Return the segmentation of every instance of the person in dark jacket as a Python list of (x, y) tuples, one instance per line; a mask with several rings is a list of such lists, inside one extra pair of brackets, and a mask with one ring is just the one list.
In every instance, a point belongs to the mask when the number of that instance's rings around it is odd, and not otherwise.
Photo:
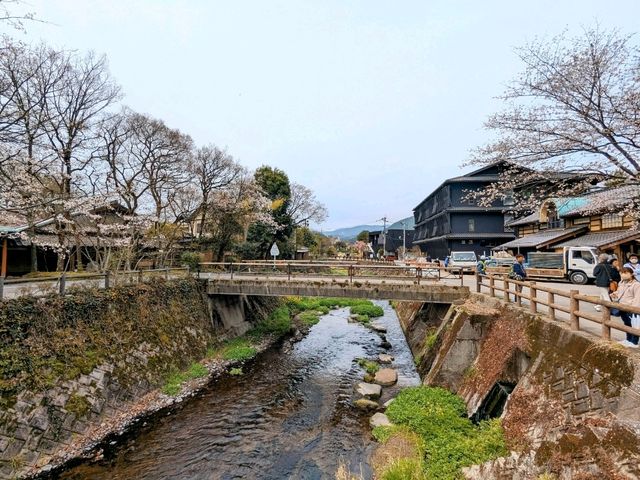
[[(510, 277), (516, 280), (521, 281), (526, 280), (527, 276), (526, 270), (524, 266), (524, 255), (520, 254), (516, 254), (516, 260), (513, 265)], [(516, 284), (515, 288), (518, 293), (522, 292), (522, 285)], [(514, 301), (518, 295), (516, 294)]]
[[(599, 263), (594, 269), (595, 285), (599, 288), (601, 300), (611, 301), (610, 294), (610, 285), (611, 281), (620, 282), (620, 274), (609, 262), (609, 255), (603, 253), (598, 256)], [(594, 307), (596, 311), (600, 311), (601, 309), (600, 305), (595, 305)]]
[(527, 276), (526, 270), (524, 266), (524, 255), (520, 254), (516, 254), (516, 260), (512, 267), (512, 271), (516, 279), (525, 280)]

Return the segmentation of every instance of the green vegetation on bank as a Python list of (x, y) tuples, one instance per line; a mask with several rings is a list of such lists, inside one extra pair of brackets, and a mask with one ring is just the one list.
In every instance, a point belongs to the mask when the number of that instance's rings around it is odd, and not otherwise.
[(207, 368), (203, 365), (199, 363), (193, 363), (185, 372), (174, 372), (168, 377), (163, 388), (164, 393), (172, 396), (177, 394), (180, 390), (183, 383), (192, 379), (205, 377), (208, 372)]
[(389, 463), (379, 477), (385, 480), (391, 480), (403, 478), (421, 478), (439, 480), (452, 480), (461, 478), (461, 468), (493, 459), (507, 454), (502, 428), (498, 419), (489, 420), (476, 425), (467, 418), (465, 404), (461, 398), (444, 389), (420, 386), (409, 388), (402, 391), (385, 412), (395, 425), (391, 427), (377, 427), (373, 433), (377, 440), (384, 443), (401, 429), (407, 429), (421, 440), (416, 447), (423, 453), (421, 466), (409, 458)]

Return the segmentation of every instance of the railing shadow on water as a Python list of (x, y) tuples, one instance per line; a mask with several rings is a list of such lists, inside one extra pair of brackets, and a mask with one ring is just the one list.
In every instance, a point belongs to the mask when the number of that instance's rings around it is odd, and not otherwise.
[[(606, 340), (611, 340), (611, 329), (622, 332), (640, 336), (640, 329), (629, 327), (617, 321), (611, 321), (611, 309), (622, 310), (630, 314), (640, 314), (640, 308), (629, 305), (606, 301), (594, 296), (580, 294), (579, 290), (573, 289), (567, 291), (538, 284), (534, 281), (520, 281), (510, 278), (506, 275), (500, 275), (492, 274), (480, 275), (476, 273), (476, 293), (487, 293), (492, 297), (497, 298), (507, 303), (513, 303), (522, 308), (522, 299), (529, 301), (529, 311), (534, 314), (544, 313), (553, 320), (568, 323), (571, 329), (577, 331), (584, 331), (593, 334), (590, 330), (585, 330), (581, 324), (581, 318), (601, 325), (600, 337)], [(581, 303), (593, 307), (600, 307), (601, 311), (596, 314), (588, 312), (581, 308)], [(567, 300), (567, 305), (558, 303), (559, 298)], [(546, 312), (541, 311), (541, 306), (546, 307)]]

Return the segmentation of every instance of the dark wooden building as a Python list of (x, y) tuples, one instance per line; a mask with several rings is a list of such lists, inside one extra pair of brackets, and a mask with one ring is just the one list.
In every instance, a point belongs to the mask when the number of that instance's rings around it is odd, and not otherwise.
[(475, 201), (465, 198), (470, 191), (477, 191), (498, 180), (503, 163), (487, 166), (462, 176), (447, 179), (433, 192), (414, 208), (415, 232), (413, 244), (420, 246), (422, 251), (433, 258), (443, 258), (453, 251), (474, 251), (477, 255), (490, 254), (492, 248), (514, 238), (514, 234), (505, 225), (505, 211), (509, 203), (496, 202), (490, 207), (479, 207)]
[(385, 252), (383, 256), (395, 256), (399, 258), (403, 245), (403, 241), (406, 246), (407, 251), (411, 249), (414, 238), (414, 219), (410, 217), (394, 223), (388, 226), (384, 236), (382, 230), (374, 231), (369, 232), (369, 243), (375, 255), (378, 256), (378, 252), (382, 250), (384, 245)]

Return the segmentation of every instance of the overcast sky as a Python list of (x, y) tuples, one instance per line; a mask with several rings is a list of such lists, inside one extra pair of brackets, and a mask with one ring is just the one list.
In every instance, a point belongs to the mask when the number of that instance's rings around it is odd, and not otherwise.
[(123, 87), (126, 105), (164, 120), (168, 125), (190, 134), (199, 145), (212, 142), (224, 148), (251, 170), (265, 164), (283, 169), (291, 179), (312, 188), (329, 210), (330, 218), (321, 226), (324, 230), (373, 222), (385, 215), (392, 221), (411, 215), (412, 209), (446, 178), (464, 173), (459, 167), (468, 157), (469, 151), (488, 137), (481, 127), (486, 117), (500, 106), (493, 98), (501, 93), (506, 82), (522, 70), (513, 49), (532, 38), (556, 35), (564, 29), (578, 33), (583, 26), (599, 25), (632, 34), (638, 27), (640, 1), (564, 0), (519, 2), (507, 1), (256, 0), (252, 1), (174, 0), (27, 0), (34, 12), (50, 24), (27, 24), (28, 33), (15, 35), (27, 41), (43, 40), (55, 46), (107, 54), (113, 76)]

